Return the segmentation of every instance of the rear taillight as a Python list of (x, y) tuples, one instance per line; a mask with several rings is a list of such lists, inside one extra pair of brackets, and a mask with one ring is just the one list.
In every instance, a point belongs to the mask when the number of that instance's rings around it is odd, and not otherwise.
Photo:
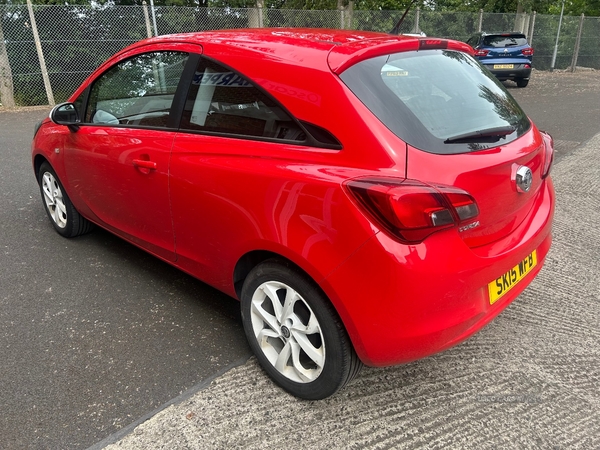
[(464, 190), (449, 186), (430, 185), (414, 180), (403, 180), (383, 178), (365, 178), (350, 180), (345, 183), (346, 187), (362, 208), (373, 220), (393, 237), (403, 243), (415, 244), (421, 242), (430, 235), (438, 231), (454, 227), (477, 216), (479, 212), (477, 205), (473, 197)]
[(551, 167), (553, 162), (554, 150), (554, 145), (553, 138), (549, 134), (545, 132), (541, 132), (543, 138), (544, 152), (544, 162), (542, 172), (542, 179), (547, 177), (549, 175)]
[(522, 50), (522, 54), (525, 56), (533, 56), (534, 54), (534, 49), (531, 47), (529, 47)]
[(487, 56), (489, 52), (489, 50), (481, 49), (476, 49), (474, 55), (477, 56)]

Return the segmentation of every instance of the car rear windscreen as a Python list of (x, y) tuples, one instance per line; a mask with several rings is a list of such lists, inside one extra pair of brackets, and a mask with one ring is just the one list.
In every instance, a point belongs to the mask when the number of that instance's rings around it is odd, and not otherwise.
[(468, 54), (451, 50), (426, 50), (417, 52), (405, 52), (381, 56), (362, 61), (344, 71), (340, 76), (342, 80), (365, 105), (395, 134), (410, 145), (428, 152), (442, 154), (462, 153), (490, 148), (513, 141), (525, 133), (531, 126), (529, 120), (518, 104), (499, 81), (476, 60)]
[(507, 36), (501, 35), (489, 35), (484, 37), (483, 42), (483, 46), (498, 48), (502, 48), (527, 45), (527, 38), (523, 35), (511, 35)]

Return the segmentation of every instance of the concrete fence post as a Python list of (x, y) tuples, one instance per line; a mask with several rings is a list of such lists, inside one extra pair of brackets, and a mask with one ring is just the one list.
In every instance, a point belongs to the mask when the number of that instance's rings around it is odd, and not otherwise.
[(415, 17), (413, 33), (420, 33), (420, 7), (417, 7), (415, 13)]
[(255, 3), (255, 7), (248, 9), (248, 28), (260, 28), (264, 27), (264, 6), (263, 1), (260, 0)]
[(480, 32), (482, 31), (483, 13), (483, 9), (480, 9), (479, 11), (479, 15), (478, 26), (477, 31)]
[(147, 37), (150, 38), (152, 37), (152, 34), (150, 21), (147, 4), (145, 0), (142, 3), (142, 5), (144, 16), (146, 28)]
[(42, 75), (45, 88), (49, 105), (54, 106), (55, 102), (44, 57), (38, 32), (32, 5), (31, 0), (27, 0), (27, 4), (30, 20), (32, 30), (35, 44), (37, 52)]
[(1, 21), (0, 24), (0, 101), (3, 106), (8, 107), (15, 107), (13, 77), (6, 48), (6, 43), (3, 32)]
[(582, 12), (580, 19), (579, 27), (575, 45), (574, 52), (571, 64), (570, 71), (573, 72), (576, 70), (578, 55), (580, 48), (581, 39), (584, 22), (584, 15)]
[(532, 45), (534, 30), (536, 17), (537, 13), (534, 11), (532, 15), (532, 16), (528, 33), (528, 41), (530, 45)]

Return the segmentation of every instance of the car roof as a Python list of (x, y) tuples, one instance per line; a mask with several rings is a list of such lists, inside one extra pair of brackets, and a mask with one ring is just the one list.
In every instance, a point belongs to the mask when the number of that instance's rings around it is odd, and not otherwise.
[(513, 32), (481, 32), (480, 34), (483, 36), (501, 36), (520, 37), (526, 37), (524, 33), (515, 31), (511, 31)]
[(354, 30), (299, 28), (249, 28), (198, 32), (167, 35), (144, 40), (125, 48), (122, 53), (137, 47), (156, 44), (177, 42), (202, 45), (210, 53), (209, 49), (218, 52), (219, 47), (235, 48), (249, 56), (253, 53), (256, 58), (267, 61), (280, 60), (299, 65), (306, 65), (308, 60), (313, 67), (323, 70), (329, 69), (339, 73), (350, 64), (366, 58), (390, 52), (413, 50), (418, 50), (421, 40), (435, 43), (452, 42), (452, 48), (468, 52), (472, 51), (470, 47), (456, 41), (439, 40), (418, 36), (394, 35), (378, 32)]

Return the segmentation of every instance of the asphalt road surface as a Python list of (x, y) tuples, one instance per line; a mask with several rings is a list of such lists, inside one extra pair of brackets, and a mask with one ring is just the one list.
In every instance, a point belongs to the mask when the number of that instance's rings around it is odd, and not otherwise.
[(596, 219), (599, 209), (600, 138), (591, 139), (600, 131), (600, 72), (562, 73), (535, 73), (527, 89), (506, 85), (538, 126), (555, 136), (558, 157), (553, 173), (559, 195), (553, 248), (543, 272), (512, 306), (480, 333), (458, 347), (418, 362), (390, 369), (366, 369), (350, 387), (322, 403), (298, 401), (277, 389), (249, 357), (236, 302), (102, 230), (68, 241), (55, 234), (44, 212), (29, 160), (29, 146), (35, 122), (47, 114), (47, 109), (0, 111), (0, 249), (0, 449), (55, 449), (112, 448), (283, 448), (291, 445), (320, 448), (600, 448), (600, 367), (599, 342), (600, 293), (597, 286), (599, 240)]

